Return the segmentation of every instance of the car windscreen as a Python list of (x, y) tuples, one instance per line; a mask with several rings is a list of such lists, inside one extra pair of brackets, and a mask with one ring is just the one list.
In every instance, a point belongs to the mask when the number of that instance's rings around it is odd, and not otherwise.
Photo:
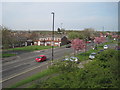
[(44, 58), (42, 57), (36, 57), (39, 58)]

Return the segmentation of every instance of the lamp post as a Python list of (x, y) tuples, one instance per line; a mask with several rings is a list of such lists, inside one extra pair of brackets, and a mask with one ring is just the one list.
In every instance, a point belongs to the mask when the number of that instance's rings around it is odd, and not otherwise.
[(53, 15), (53, 19), (52, 30), (52, 61), (53, 63), (54, 53), (53, 55), (54, 51), (54, 12), (50, 13)]

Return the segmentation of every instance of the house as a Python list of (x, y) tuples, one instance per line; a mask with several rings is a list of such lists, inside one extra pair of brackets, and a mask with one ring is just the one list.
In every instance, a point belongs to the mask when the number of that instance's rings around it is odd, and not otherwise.
[[(43, 37), (38, 39), (40, 39), (34, 42), (34, 45), (39, 45), (39, 46), (51, 46), (54, 45), (54, 46), (62, 46), (63, 45), (69, 44), (70, 41), (67, 38), (66, 36), (63, 36), (61, 39), (60, 37), (54, 37), (54, 40), (53, 39), (52, 37)], [(54, 41), (54, 42), (53, 42)]]
[(34, 45), (34, 44), (33, 40), (28, 39), (25, 43), (25, 47), (26, 46)]

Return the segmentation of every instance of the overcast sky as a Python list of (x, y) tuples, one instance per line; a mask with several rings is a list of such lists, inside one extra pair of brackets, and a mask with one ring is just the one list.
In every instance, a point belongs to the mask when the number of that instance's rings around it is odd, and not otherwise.
[(2, 2), (2, 25), (3, 25), (11, 29), (22, 30), (52, 30), (52, 16), (51, 12), (54, 11), (55, 13), (55, 28), (56, 30), (59, 26), (61, 29), (61, 22), (62, 24), (63, 22), (62, 27), (68, 30), (80, 30), (86, 28), (93, 28), (96, 30), (102, 30), (104, 25), (104, 29), (107, 30), (118, 30), (118, 3), (116, 2), (75, 2)]

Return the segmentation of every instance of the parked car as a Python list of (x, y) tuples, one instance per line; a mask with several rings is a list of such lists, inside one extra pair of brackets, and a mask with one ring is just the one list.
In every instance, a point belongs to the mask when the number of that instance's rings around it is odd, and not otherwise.
[(67, 47), (65, 48), (70, 48), (72, 46), (69, 44), (65, 46)]
[(65, 61), (70, 61), (74, 62), (79, 63), (79, 59), (76, 57), (70, 56), (72, 57), (66, 57), (62, 60)]
[(97, 52), (99, 53), (97, 54), (99, 54), (105, 50), (101, 50)]
[(46, 60), (48, 58), (44, 55), (40, 55), (35, 59), (37, 63), (38, 62), (41, 62)]
[(97, 50), (97, 46), (96, 46), (92, 48), (94, 49), (92, 50)]
[(108, 49), (108, 45), (104, 45), (103, 49), (104, 47), (104, 49)]
[(97, 54), (93, 52), (93, 54), (92, 52), (89, 56), (89, 59), (94, 59), (96, 55)]

